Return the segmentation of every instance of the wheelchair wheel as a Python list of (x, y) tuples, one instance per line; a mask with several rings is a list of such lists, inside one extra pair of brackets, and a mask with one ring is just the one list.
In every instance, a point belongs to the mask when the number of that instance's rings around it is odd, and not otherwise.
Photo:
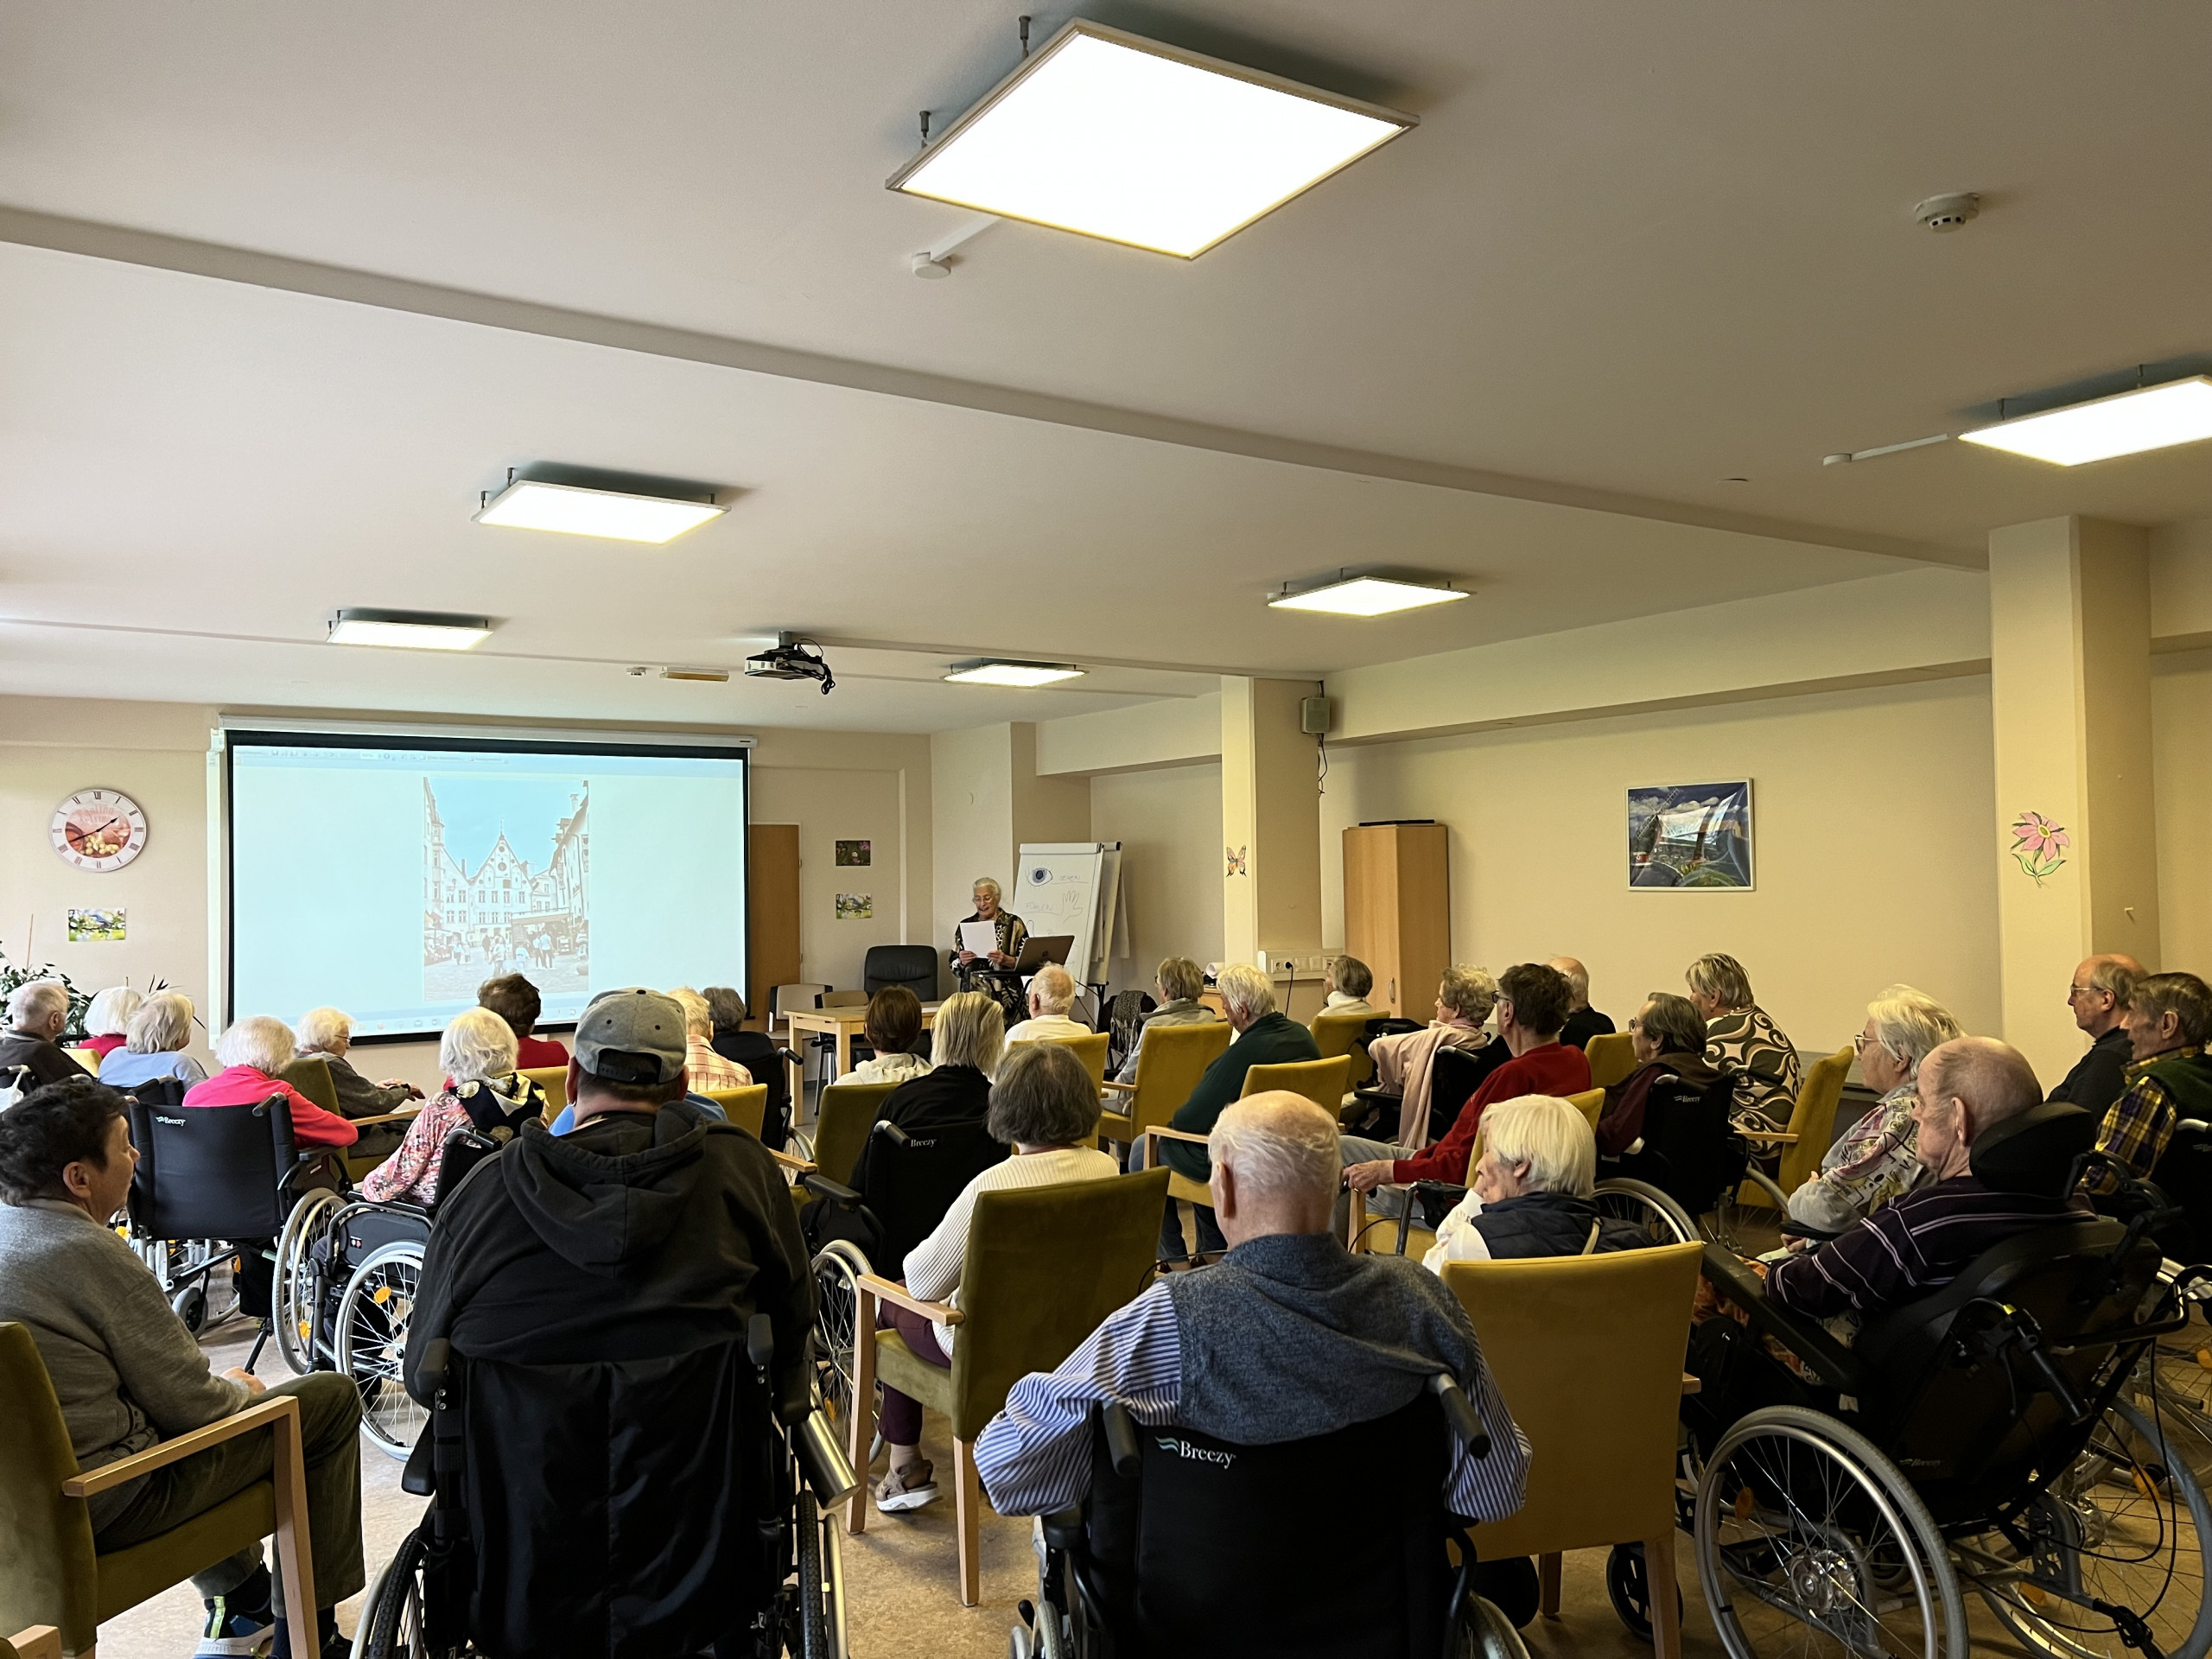
[(196, 1337), (207, 1325), (207, 1299), (204, 1283), (196, 1282), (177, 1291), (170, 1301), (173, 1310), (189, 1332)]
[(340, 1205), (338, 1194), (320, 1187), (310, 1192), (291, 1210), (278, 1243), (272, 1287), (272, 1322), (280, 1353), (295, 1373), (304, 1375), (315, 1370), (315, 1329), (321, 1280), (310, 1255), (312, 1246), (323, 1234), (325, 1224)]
[[(1648, 1567), (1643, 1547), (1640, 1543), (1614, 1545), (1609, 1552), (1605, 1570), (1606, 1588), (1613, 1608), (1625, 1628), (1640, 1640), (1649, 1642), (1653, 1637)], [(1678, 1586), (1676, 1591), (1678, 1628), (1684, 1605)]]
[(2172, 1437), (2174, 1450), (2187, 1460), (2201, 1482), (2212, 1476), (2212, 1327), (2208, 1327), (2203, 1305), (2196, 1304), (2193, 1320), (2184, 1331), (2158, 1342), (2141, 1386), (2132, 1389), (2141, 1406), (2151, 1410), (2151, 1402), (2142, 1396), (2153, 1382), (2158, 1391), (2157, 1416)]
[(1741, 1185), (1732, 1186), (1720, 1194), (1700, 1227), (1704, 1237), (1736, 1255), (1748, 1258), (1775, 1248), (1779, 1241), (1778, 1224), (1787, 1213), (1787, 1196), (1770, 1177), (1754, 1166), (1747, 1169), (1742, 1184), (1758, 1188), (1770, 1203), (1766, 1205), (1745, 1204), (1740, 1197)]
[(857, 1277), (873, 1270), (864, 1253), (847, 1240), (832, 1240), (814, 1257), (813, 1272), (817, 1294), (817, 1353), (824, 1402), (832, 1416), (842, 1421), (851, 1403), (855, 1338), (854, 1323), (858, 1304)]
[(1695, 1224), (1676, 1201), (1661, 1189), (1632, 1179), (1614, 1179), (1598, 1183), (1592, 1195), (1601, 1215), (1629, 1223), (1645, 1231), (1653, 1247), (1696, 1241), (1699, 1236)]
[(1777, 1406), (1748, 1414), (1722, 1438), (1704, 1471), (1696, 1501), (1694, 1542), (1700, 1586), (1725, 1648), (1733, 1659), (1777, 1655), (1918, 1655), (1923, 1659), (1967, 1659), (1968, 1637), (1963, 1597), (1944, 1545), (1923, 1503), (1891, 1463), (1858, 1433), (1818, 1411)]
[(1499, 1609), (1482, 1597), (1471, 1594), (1461, 1606), (1452, 1635), (1450, 1653), (1452, 1659), (1529, 1659), (1528, 1650), (1519, 1633)]
[[(2168, 1659), (2202, 1659), (2212, 1644), (2212, 1607), (2204, 1592), (2212, 1570), (2212, 1508), (2185, 1457), (2177, 1456), (2178, 1433), (2164, 1435), (2145, 1413), (2122, 1402), (2108, 1411), (2081, 1459), (2052, 1484), (2018, 1523), (2031, 1546), (2027, 1557), (1993, 1535), (1982, 1540), (1991, 1559), (2003, 1566), (1975, 1581), (1984, 1600), (2028, 1652), (2059, 1659), (2106, 1659), (2151, 1643)], [(2115, 1618), (2082, 1604), (2091, 1600), (2129, 1611), (2145, 1628), (2124, 1638)]]
[(362, 1427), (375, 1445), (394, 1459), (404, 1460), (412, 1450), (428, 1418), (427, 1411), (406, 1393), (403, 1376), (406, 1335), (422, 1262), (422, 1246), (410, 1243), (385, 1244), (365, 1255), (347, 1282), (335, 1316), (336, 1368), (354, 1380), (362, 1398)]
[(830, 1577), (825, 1559), (830, 1544), (812, 1492), (802, 1484), (797, 1507), (797, 1560), (799, 1586), (796, 1655), (801, 1659), (836, 1659), (841, 1649), (831, 1646), (831, 1621), (829, 1605)]
[(428, 1652), (423, 1640), (420, 1571), (426, 1551), (419, 1530), (408, 1532), (390, 1562), (375, 1575), (365, 1592), (353, 1649), (355, 1659), (413, 1659)]

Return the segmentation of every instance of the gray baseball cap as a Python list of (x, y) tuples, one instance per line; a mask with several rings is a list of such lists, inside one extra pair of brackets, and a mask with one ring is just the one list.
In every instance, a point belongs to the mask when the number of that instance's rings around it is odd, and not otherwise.
[(632, 1084), (668, 1084), (683, 1072), (689, 1052), (683, 1010), (673, 998), (645, 988), (634, 987), (605, 992), (594, 998), (580, 1017), (575, 1031), (575, 1053), (583, 1071), (603, 1082)]

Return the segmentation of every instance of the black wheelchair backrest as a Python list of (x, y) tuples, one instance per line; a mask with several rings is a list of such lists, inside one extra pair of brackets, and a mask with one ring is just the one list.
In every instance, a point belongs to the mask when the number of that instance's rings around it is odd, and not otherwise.
[(1648, 1096), (1643, 1137), (1646, 1151), (1664, 1163), (1663, 1175), (1656, 1183), (1694, 1217), (1712, 1210), (1722, 1193), (1742, 1179), (1748, 1150), (1736, 1136), (1729, 1119), (1734, 1099), (1734, 1079), (1723, 1075), (1700, 1085), (1670, 1075), (1654, 1084)]
[(439, 1200), (455, 1192), (479, 1164), (498, 1153), (505, 1143), (462, 1126), (449, 1132), (443, 1143), (437, 1191)]
[(278, 1093), (257, 1104), (207, 1107), (152, 1106), (134, 1099), (130, 1107), (130, 1131), (140, 1156), (129, 1200), (130, 1213), (140, 1230), (153, 1238), (251, 1240), (273, 1237), (281, 1232), (292, 1203), (287, 1182), (295, 1169), (296, 1151), (288, 1097)]
[(2160, 1240), (2168, 1255), (2186, 1264), (2212, 1264), (2212, 1129), (2197, 1120), (2184, 1120), (2177, 1128), (2152, 1174), (2153, 1184), (2181, 1213), (2159, 1227)]
[[(1101, 1417), (1095, 1439), (1093, 1483), (1082, 1571), (1116, 1632), (1117, 1653), (1237, 1653), (1381, 1659), (1442, 1653), (1453, 1592), (1444, 1494), (1453, 1439), (1437, 1395), (1426, 1389), (1400, 1411), (1325, 1435), (1273, 1445), (1238, 1445), (1183, 1427), (1136, 1427), (1139, 1471), (1133, 1480), (1116, 1473)], [(1363, 1492), (1360, 1524), (1343, 1526), (1342, 1493)]]
[(2158, 1246), (2110, 1219), (2078, 1213), (2017, 1236), (1984, 1253), (1942, 1292), (1869, 1324), (1854, 1345), (1872, 1379), (1861, 1404), (1872, 1437), (1916, 1484), (1939, 1520), (1967, 1512), (2077, 1456), (2090, 1425), (2076, 1422), (2017, 1341), (2022, 1332), (2042, 1347), (2079, 1403), (2098, 1409), (2129, 1361), (2130, 1332), (2141, 1323), (2162, 1257)]
[(1970, 1171), (1977, 1180), (1993, 1191), (2062, 1199), (2069, 1189), (2075, 1159), (2094, 1145), (2101, 1116), (2066, 1102), (2045, 1102), (1988, 1128), (1976, 1137), (1969, 1151)]
[(882, 1231), (881, 1257), (887, 1271), (902, 1274), (905, 1255), (932, 1231), (973, 1177), (1009, 1156), (1009, 1147), (990, 1137), (981, 1121), (921, 1129), (893, 1136), (881, 1132), (890, 1125), (879, 1124), (876, 1142), (868, 1157), (863, 1200)]

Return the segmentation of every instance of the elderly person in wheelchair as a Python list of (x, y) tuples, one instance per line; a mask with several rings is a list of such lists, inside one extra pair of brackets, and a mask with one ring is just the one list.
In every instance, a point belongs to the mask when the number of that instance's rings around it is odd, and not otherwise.
[(369, 1201), (408, 1203), (429, 1209), (437, 1202), (447, 1139), (456, 1129), (467, 1128), (499, 1145), (512, 1140), (524, 1122), (541, 1120), (547, 1103), (542, 1090), (515, 1069), (519, 1044), (508, 1023), (493, 1011), (479, 1006), (464, 1011), (449, 1023), (441, 1039), (440, 1064), (447, 1080), (445, 1088), (413, 1118), (396, 1151), (360, 1180), (360, 1193)]
[[(1453, 1579), (1445, 1549), (1455, 1517), (1499, 1518), (1520, 1506), (1529, 1452), (1484, 1366), (1474, 1330), (1455, 1297), (1433, 1275), (1397, 1257), (1348, 1254), (1330, 1227), (1340, 1163), (1333, 1117), (1300, 1096), (1272, 1091), (1228, 1106), (1210, 1133), (1211, 1191), (1230, 1251), (1214, 1266), (1161, 1279), (1109, 1319), (1053, 1372), (1021, 1378), (977, 1443), (977, 1462), (992, 1504), (1002, 1514), (1046, 1516), (1047, 1578), (1037, 1618), (1196, 1652), (1321, 1651), (1377, 1655), (1442, 1651), (1446, 1633), (1479, 1616), (1465, 1575)], [(1361, 1525), (1341, 1526), (1342, 1478), (1363, 1484)]]
[(2069, 1204), (2083, 1166), (2097, 1164), (2095, 1117), (2069, 1103), (2046, 1103), (2027, 1061), (2002, 1042), (1967, 1037), (1938, 1045), (1919, 1065), (1916, 1154), (1931, 1179), (1823, 1245), (1792, 1250), (1765, 1274), (1708, 1245), (1705, 1274), (1738, 1315), (1694, 1327), (1688, 1364), (1703, 1386), (1682, 1407), (1697, 1489), (1690, 1526), (1708, 1608), (1732, 1656), (1789, 1649), (1966, 1653), (1965, 1591), (1972, 1589), (2031, 1653), (2100, 1654), (2128, 1649), (2201, 1659), (2212, 1638), (2203, 1590), (2212, 1515), (2191, 1469), (2168, 1450), (2145, 1378), (2157, 1340), (2182, 1330), (2201, 1268), (2171, 1273), (2151, 1232), (2165, 1210), (2154, 1190), (2138, 1186), (2137, 1218), (2125, 1224)]
[(602, 994), (582, 1014), (566, 1084), (576, 1123), (559, 1138), (532, 1124), (440, 1199), (404, 1362), (407, 1389), (433, 1413), (404, 1483), (434, 1503), (372, 1593), (364, 1617), (366, 1653), (471, 1650), (494, 1653), (753, 1651), (753, 1634), (793, 1623), (792, 1649), (821, 1652), (836, 1625), (834, 1542), (817, 1509), (857, 1486), (826, 1429), (812, 1432), (811, 1283), (788, 1186), (760, 1141), (687, 1102), (684, 1011), (667, 995), (638, 988)]

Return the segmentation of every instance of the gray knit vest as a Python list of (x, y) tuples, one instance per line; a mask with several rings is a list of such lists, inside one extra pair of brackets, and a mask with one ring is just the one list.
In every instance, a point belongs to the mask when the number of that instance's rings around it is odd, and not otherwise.
[(1179, 1332), (1181, 1393), (1178, 1422), (1234, 1443), (1260, 1446), (1308, 1438), (1383, 1416), (1407, 1405), (1440, 1370), (1469, 1382), (1479, 1361), (1475, 1333), (1462, 1307), (1438, 1278), (1400, 1256), (1349, 1254), (1332, 1234), (1266, 1236), (1241, 1243), (1215, 1265), (1174, 1275), (1168, 1282)]

